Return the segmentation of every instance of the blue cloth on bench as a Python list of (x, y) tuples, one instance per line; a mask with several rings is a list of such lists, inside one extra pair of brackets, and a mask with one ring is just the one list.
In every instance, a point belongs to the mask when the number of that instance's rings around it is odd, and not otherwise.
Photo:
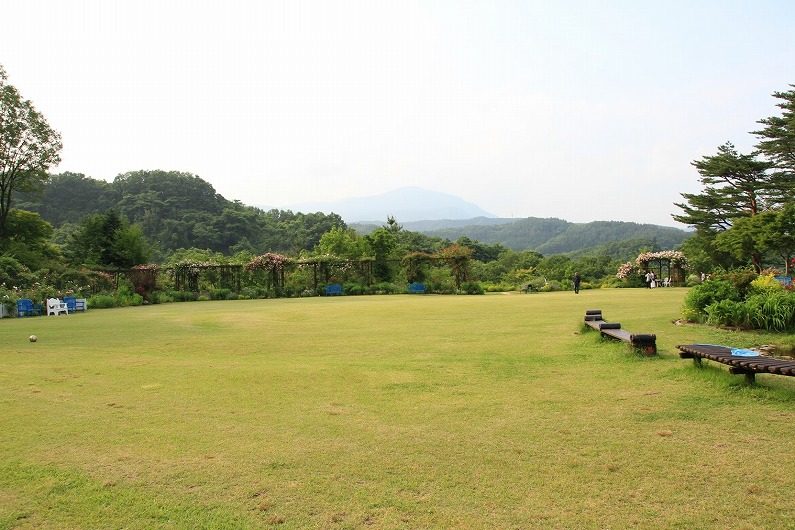
[(752, 357), (759, 356), (761, 353), (748, 349), (735, 348), (731, 349), (731, 356)]

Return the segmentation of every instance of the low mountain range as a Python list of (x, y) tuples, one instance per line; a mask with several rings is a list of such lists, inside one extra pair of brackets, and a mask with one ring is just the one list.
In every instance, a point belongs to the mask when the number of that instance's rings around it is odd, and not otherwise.
[[(603, 253), (620, 259), (637, 253), (638, 249), (668, 249), (677, 247), (691, 234), (676, 228), (616, 221), (572, 223), (557, 218), (497, 218), (477, 206), (451, 195), (414, 188), (406, 188), (374, 197), (361, 198), (329, 204), (329, 213), (321, 213), (315, 208), (286, 211), (276, 209), (265, 211), (226, 199), (216, 192), (211, 184), (190, 173), (157, 171), (130, 172), (119, 176), (111, 183), (74, 173), (55, 174), (40, 193), (19, 193), (13, 206), (39, 213), (57, 229), (70, 230), (68, 225), (80, 223), (87, 216), (113, 209), (131, 222), (140, 225), (146, 238), (164, 255), (177, 249), (194, 247), (229, 253), (239, 250), (289, 252), (313, 249), (324, 233), (344, 220), (347, 225), (364, 234), (385, 223), (391, 215), (407, 230), (453, 241), (463, 237), (489, 244), (499, 243), (514, 250), (535, 250), (546, 255), (561, 254)], [(347, 203), (349, 209), (340, 208)]]
[[(615, 253), (602, 247), (607, 246), (619, 253), (625, 252), (627, 248), (676, 248), (689, 236), (688, 232), (677, 228), (629, 222), (601, 221), (586, 223), (573, 223), (555, 218), (499, 218), (473, 204), (453, 195), (426, 190), (418, 187), (406, 187), (378, 195), (353, 198), (323, 203), (307, 203), (290, 206), (293, 211), (336, 213), (360, 233), (368, 233), (378, 226), (383, 225), (389, 216), (394, 217), (405, 229), (444, 239), (454, 240), (465, 237), (489, 244), (498, 243), (515, 250), (533, 249), (544, 254), (573, 253), (595, 250)], [(615, 244), (628, 241), (632, 242), (620, 245)]]
[[(603, 252), (613, 256), (627, 254), (627, 248), (634, 250), (643, 248), (670, 249), (677, 247), (692, 234), (680, 229), (655, 225), (616, 221), (598, 221), (586, 223), (573, 223), (555, 218), (481, 218), (465, 220), (443, 220), (400, 223), (405, 229), (455, 241), (462, 236), (488, 244), (498, 243), (515, 250), (531, 249), (546, 255), (553, 254)], [(352, 227), (361, 233), (367, 233), (380, 225), (372, 224), (351, 223)]]
[(449, 194), (429, 191), (418, 187), (407, 187), (379, 195), (355, 198), (332, 202), (297, 205), (295, 211), (319, 211), (338, 214), (352, 227), (361, 233), (368, 233), (385, 222), (387, 216), (393, 216), (405, 229), (430, 236), (453, 240), (465, 237), (488, 244), (498, 243), (515, 250), (531, 249), (546, 254), (605, 252), (609, 254), (624, 254), (628, 249), (654, 248), (665, 249), (678, 247), (691, 234), (678, 228), (618, 221), (598, 221), (587, 223), (573, 223), (555, 218), (499, 218), (483, 210), (476, 205)]

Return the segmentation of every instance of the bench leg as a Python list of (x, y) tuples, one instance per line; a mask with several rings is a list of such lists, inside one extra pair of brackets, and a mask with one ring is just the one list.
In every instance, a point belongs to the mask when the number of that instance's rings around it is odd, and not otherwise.
[(741, 368), (737, 367), (730, 367), (729, 372), (736, 375), (743, 374), (745, 378), (746, 383), (751, 384), (755, 384), (755, 372)]

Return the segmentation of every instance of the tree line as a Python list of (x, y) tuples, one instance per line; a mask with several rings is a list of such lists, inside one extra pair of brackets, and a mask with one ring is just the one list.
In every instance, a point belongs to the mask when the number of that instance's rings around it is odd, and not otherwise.
[[(49, 169), (60, 162), (61, 137), (11, 83), (0, 65), (0, 271), (0, 281), (58, 275), (77, 268), (124, 268), (150, 261), (168, 263), (204, 258), (242, 263), (261, 253), (282, 253), (299, 258), (313, 256), (372, 260), (377, 281), (398, 280), (394, 264), (409, 257), (466, 255), (472, 262), (466, 273), (498, 290), (534, 283), (537, 288), (564, 287), (575, 270), (592, 283), (615, 286), (615, 267), (632, 255), (676, 246), (657, 232), (632, 232), (635, 238), (616, 241), (627, 223), (605, 222), (590, 230), (559, 220), (522, 220), (515, 223), (525, 238), (533, 239), (551, 254), (546, 257), (536, 249), (515, 249), (506, 244), (513, 235), (504, 224), (487, 227), (499, 240), (481, 241), (478, 232), (424, 234), (403, 229), (394, 218), (366, 234), (358, 233), (335, 214), (293, 212), (275, 209), (266, 211), (224, 198), (199, 176), (179, 171), (132, 171), (118, 175), (111, 183), (78, 173), (49, 174)], [(717, 154), (693, 162), (704, 188), (701, 193), (685, 194), (673, 219), (695, 227), (695, 234), (682, 245), (695, 269), (703, 271), (748, 264), (760, 271), (766, 264), (779, 263), (788, 273), (793, 253), (793, 184), (795, 177), (795, 91), (773, 93), (783, 114), (760, 120), (756, 150), (749, 154), (739, 153), (730, 142), (719, 147)], [(586, 252), (558, 253), (584, 238), (600, 245)]]

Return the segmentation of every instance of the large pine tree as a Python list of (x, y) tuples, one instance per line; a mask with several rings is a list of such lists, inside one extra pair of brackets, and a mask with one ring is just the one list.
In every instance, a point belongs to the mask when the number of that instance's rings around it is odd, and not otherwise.
[(733, 219), (752, 216), (781, 202), (781, 195), (772, 174), (768, 171), (772, 165), (765, 161), (759, 160), (753, 155), (739, 154), (732, 143), (727, 143), (718, 148), (718, 153), (692, 162), (700, 174), (700, 181), (705, 189), (700, 193), (695, 194), (681, 193), (687, 202), (674, 204), (683, 210), (682, 214), (674, 214), (673, 218), (677, 221), (707, 232), (720, 232), (731, 227)]
[[(738, 257), (747, 256), (758, 271), (762, 268), (764, 254), (774, 250), (786, 259), (792, 251), (788, 246), (791, 241), (789, 224), (779, 224), (775, 229), (782, 233), (772, 234), (771, 224), (762, 221), (779, 217), (784, 212), (791, 212), (795, 188), (795, 89), (787, 92), (776, 92), (772, 95), (781, 101), (776, 105), (783, 110), (782, 115), (758, 120), (764, 128), (753, 133), (759, 138), (756, 153), (748, 155), (739, 154), (730, 142), (719, 147), (717, 154), (693, 162), (699, 173), (703, 189), (701, 193), (682, 194), (685, 202), (674, 204), (684, 212), (673, 216), (675, 220), (695, 227), (702, 241), (709, 246), (713, 243)], [(761, 237), (770, 231), (769, 237)]]
[(795, 85), (790, 85), (793, 89), (786, 92), (774, 92), (773, 96), (781, 101), (776, 105), (783, 110), (783, 115), (758, 120), (765, 127), (753, 133), (760, 139), (757, 148), (761, 154), (771, 162), (776, 183), (782, 193), (788, 195), (791, 201), (795, 190)]

